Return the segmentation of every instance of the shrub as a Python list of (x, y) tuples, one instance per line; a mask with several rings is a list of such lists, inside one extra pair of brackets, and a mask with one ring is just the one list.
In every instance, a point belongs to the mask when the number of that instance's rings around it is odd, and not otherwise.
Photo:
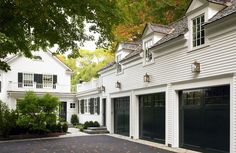
[(8, 136), (13, 129), (16, 128), (16, 121), (18, 117), (16, 111), (10, 110), (8, 106), (4, 103), (1, 100), (0, 103), (0, 135), (1, 133), (4, 137), (8, 137)]
[(100, 125), (96, 120), (93, 125), (93, 127), (100, 127)]
[(65, 122), (62, 126), (62, 131), (66, 133), (68, 130), (68, 124), (66, 123)]
[(79, 124), (79, 120), (77, 115), (75, 114), (74, 113), (71, 117), (71, 122), (74, 126), (78, 124)]
[(51, 126), (55, 124), (56, 124), (56, 117), (59, 104), (58, 98), (50, 95), (46, 94), (42, 97), (37, 97), (34, 92), (27, 92), (24, 98), (23, 99), (18, 101), (17, 105), (17, 109), (20, 115), (17, 121), (18, 124), (24, 128), (26, 128), (30, 130), (30, 132), (37, 133), (41, 134), (49, 131), (50, 130), (46, 128)]
[(100, 125), (96, 120), (95, 122), (91, 121), (86, 121), (84, 124), (84, 129), (87, 129), (89, 127), (100, 127)]
[(60, 122), (58, 122), (58, 124), (56, 126), (56, 132), (62, 132), (62, 126)]

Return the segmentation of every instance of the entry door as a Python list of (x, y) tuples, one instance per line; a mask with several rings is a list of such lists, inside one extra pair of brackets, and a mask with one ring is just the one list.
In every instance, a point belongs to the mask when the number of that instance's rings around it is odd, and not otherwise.
[(61, 102), (59, 108), (59, 114), (60, 118), (64, 120), (65, 121), (67, 121), (67, 102)]
[(114, 133), (126, 136), (129, 136), (130, 118), (129, 114), (130, 106), (130, 98), (128, 97), (123, 97), (121, 98), (115, 98), (114, 101)]
[(139, 115), (140, 121), (140, 138), (143, 139), (147, 139), (153, 141), (157, 141), (163, 143), (165, 142), (165, 93), (163, 92), (164, 93), (159, 93), (147, 95), (143, 95), (139, 97), (140, 109), (140, 117)]
[(184, 147), (192, 147), (196, 149), (215, 152), (218, 151), (222, 151), (229, 152), (229, 142), (230, 112), (229, 108), (230, 102), (230, 86), (219, 86), (217, 87), (213, 87), (198, 89), (190, 90), (186, 90), (182, 91), (182, 110), (181, 108), (182, 114), (182, 143)]
[(102, 99), (103, 107), (103, 126), (106, 126), (106, 99), (104, 99), (106, 98)]

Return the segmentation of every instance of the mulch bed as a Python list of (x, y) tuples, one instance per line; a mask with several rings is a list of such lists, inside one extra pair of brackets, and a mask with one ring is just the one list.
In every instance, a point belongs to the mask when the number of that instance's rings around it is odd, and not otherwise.
[(67, 133), (48, 133), (46, 134), (29, 134), (15, 135), (11, 135), (8, 137), (7, 138), (0, 136), (0, 141), (8, 140), (12, 140), (27, 139), (38, 138), (53, 137), (57, 137), (61, 135), (65, 135)]

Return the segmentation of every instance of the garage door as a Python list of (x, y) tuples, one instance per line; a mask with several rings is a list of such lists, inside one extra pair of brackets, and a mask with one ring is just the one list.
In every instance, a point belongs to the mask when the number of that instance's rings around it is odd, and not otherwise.
[(181, 94), (182, 101), (181, 107), (182, 121), (182, 140), (181, 140), (184, 147), (191, 147), (196, 149), (212, 151), (213, 152), (220, 151), (224, 151), (229, 152), (229, 138), (230, 116), (229, 106), (230, 100), (230, 88), (227, 84), (227, 86), (223, 86), (204, 88), (201, 89), (187, 90), (182, 91), (182, 96)]
[(165, 142), (165, 93), (163, 92), (164, 93), (159, 93), (147, 95), (143, 95), (139, 97), (140, 107), (139, 106), (140, 110), (140, 138), (143, 139), (151, 140), (156, 141), (163, 143)]
[(130, 118), (129, 120), (130, 110), (130, 98), (128, 97), (122, 97), (120, 98), (115, 98), (114, 101), (114, 131), (117, 135), (118, 134), (126, 136), (129, 136)]

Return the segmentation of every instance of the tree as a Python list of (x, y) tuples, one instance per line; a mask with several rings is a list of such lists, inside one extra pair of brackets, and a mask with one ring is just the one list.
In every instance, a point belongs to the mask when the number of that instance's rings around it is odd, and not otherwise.
[(66, 57), (62, 55), (58, 55), (57, 57), (61, 60), (73, 70), (74, 72), (72, 76), (72, 83), (73, 85), (77, 84), (77, 82), (78, 80), (89, 81), (93, 78), (99, 77), (98, 76), (97, 71), (99, 70), (106, 65), (114, 60), (114, 53), (108, 50), (102, 49), (97, 49), (93, 51), (83, 50), (79, 50), (81, 56), (76, 59), (72, 58), (66, 58)]
[(117, 1), (117, 6), (121, 11), (124, 18), (120, 24), (116, 25), (113, 26), (113, 33), (115, 37), (115, 42), (126, 41), (131, 41), (135, 40), (140, 39), (143, 29), (146, 23), (151, 22), (151, 23), (168, 24), (178, 19), (182, 16), (183, 16), (186, 8), (187, 3), (188, 5), (188, 0), (142, 0), (138, 1), (130, 0), (124, 0), (120, 1)]
[(34, 92), (30, 91), (31, 92), (27, 92), (24, 98), (19, 100), (17, 103), (17, 110), (20, 115), (19, 116), (17, 123), (21, 126), (30, 130), (30, 131), (42, 133), (40, 132), (47, 132), (47, 126), (50, 125), (55, 125), (56, 123), (56, 118), (59, 105), (59, 102), (57, 97), (52, 96), (48, 94), (46, 94), (42, 97), (38, 97)]
[(41, 49), (45, 50), (56, 45), (59, 47), (58, 52), (63, 53), (71, 48), (72, 51), (76, 50), (71, 56), (77, 56), (78, 43), (82, 44), (86, 40), (94, 38), (91, 36), (87, 36), (84, 31), (85, 23), (93, 23), (89, 31), (97, 32), (101, 34), (99, 42), (103, 42), (106, 40), (111, 40), (113, 37), (111, 32), (113, 25), (118, 24), (121, 19), (120, 13), (116, 6), (116, 0), (42, 0), (38, 1), (26, 0), (2, 0), (0, 3), (0, 69), (5, 71), (10, 70), (9, 66), (3, 59), (10, 54), (22, 53), (27, 57), (32, 57), (32, 51)]

